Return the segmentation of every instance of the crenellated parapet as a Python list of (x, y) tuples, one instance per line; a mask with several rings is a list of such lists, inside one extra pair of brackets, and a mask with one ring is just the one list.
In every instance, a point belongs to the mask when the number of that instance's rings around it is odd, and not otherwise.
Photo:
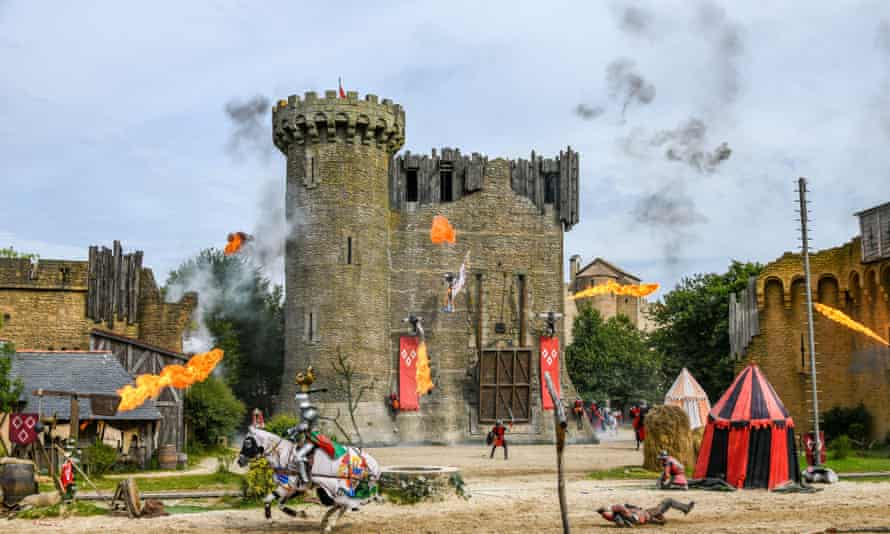
[[(488, 158), (478, 153), (469, 156), (461, 154), (460, 149), (442, 148), (439, 154), (434, 148), (429, 156), (406, 152), (395, 157), (390, 168), (390, 204), (393, 209), (402, 209), (409, 203), (427, 204), (456, 201), (486, 187), (483, 183)], [(553, 205), (558, 218), (567, 230), (579, 221), (579, 155), (569, 147), (554, 158), (544, 158), (532, 152), (530, 159), (510, 160), (510, 187), (516, 193), (528, 198), (544, 213), (546, 205)]]
[(348, 92), (345, 98), (339, 98), (336, 91), (326, 91), (322, 99), (314, 92), (306, 92), (302, 99), (296, 95), (291, 95), (285, 100), (281, 100), (273, 107), (273, 139), (275, 146), (286, 155), (291, 145), (314, 145), (328, 143), (341, 143), (358, 145), (375, 146), (392, 154), (400, 149), (405, 139), (405, 112), (401, 105), (394, 103), (389, 99), (378, 100), (377, 95), (369, 94), (361, 101), (357, 92)]

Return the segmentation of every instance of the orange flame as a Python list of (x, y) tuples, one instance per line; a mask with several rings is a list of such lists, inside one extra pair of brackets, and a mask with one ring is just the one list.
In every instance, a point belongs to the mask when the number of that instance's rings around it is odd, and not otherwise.
[(185, 366), (176, 364), (165, 366), (159, 375), (149, 374), (143, 374), (136, 377), (136, 386), (126, 385), (116, 392), (122, 397), (117, 411), (128, 411), (137, 408), (150, 398), (155, 398), (166, 387), (184, 388), (198, 382), (205, 380), (222, 359), (224, 354), (221, 349), (214, 349), (210, 352), (198, 354), (192, 357)]
[(651, 283), (636, 285), (631, 284), (625, 285), (621, 285), (611, 279), (604, 284), (596, 285), (573, 294), (570, 298), (575, 299), (612, 293), (616, 295), (623, 295), (639, 297), (645, 297), (656, 291), (660, 286), (656, 283)]
[(250, 236), (243, 232), (236, 232), (228, 234), (227, 239), (228, 242), (224, 250), (224, 254), (227, 256), (237, 253), (250, 238)]
[(456, 234), (455, 230), (446, 217), (437, 214), (433, 219), (433, 221), (430, 233), (431, 240), (433, 244), (441, 244), (447, 242), (453, 245), (456, 241)]
[(416, 365), (416, 390), (419, 396), (427, 394), (434, 388), (434, 384), (432, 383), (431, 374), (425, 341), (421, 339), (418, 345), (418, 353)]
[(882, 338), (872, 330), (851, 318), (839, 310), (821, 303), (813, 303), (814, 308), (820, 313), (832, 320), (853, 330), (861, 333), (885, 345), (890, 345), (890, 342)]

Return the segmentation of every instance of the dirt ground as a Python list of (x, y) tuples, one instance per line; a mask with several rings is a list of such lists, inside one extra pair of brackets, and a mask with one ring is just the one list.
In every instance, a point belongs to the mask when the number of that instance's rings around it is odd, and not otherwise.
[[(667, 514), (668, 525), (641, 528), (662, 532), (818, 532), (830, 527), (890, 526), (890, 482), (841, 482), (815, 494), (776, 494), (758, 489), (729, 493), (700, 491), (660, 492), (649, 481), (586, 481), (583, 476), (591, 470), (641, 463), (641, 455), (627, 439), (595, 445), (571, 445), (566, 451), (567, 491), (572, 532), (613, 532), (616, 528), (602, 520), (594, 509), (614, 503), (631, 503), (651, 507), (667, 496), (697, 502), (689, 516), (673, 510)], [(400, 447), (372, 450), (381, 465), (452, 465), (460, 468), (472, 498), (468, 499), (451, 498), (443, 502), (406, 506), (371, 504), (359, 511), (345, 514), (335, 531), (344, 534), (389, 533), (538, 533), (561, 532), (555, 473), (555, 453), (552, 446), (515, 446), (510, 449), (510, 460), (504, 461), (500, 450), (493, 460), (488, 458), (488, 451), (476, 446)], [(16, 520), (2, 527), (12, 527), (12, 532), (145, 532), (318, 532), (323, 507), (309, 505), (307, 519), (290, 519), (276, 510), (271, 521), (264, 520), (261, 509), (206, 512), (140, 520), (104, 517), (57, 519), (33, 521)]]

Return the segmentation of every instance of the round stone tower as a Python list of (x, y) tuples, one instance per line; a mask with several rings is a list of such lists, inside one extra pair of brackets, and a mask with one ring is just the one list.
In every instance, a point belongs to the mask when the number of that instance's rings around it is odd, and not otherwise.
[(293, 411), (294, 373), (310, 365), (314, 366), (318, 386), (330, 388), (328, 394), (316, 396), (324, 414), (341, 410), (341, 423), (348, 421), (345, 390), (337, 387), (338, 375), (334, 368), (341, 356), (354, 369), (353, 392), (377, 379), (376, 388), (365, 393), (360, 407), (363, 438), (374, 440), (376, 421), (387, 416), (383, 399), (391, 366), (389, 296), (390, 245), (389, 168), (393, 154), (404, 144), (405, 116), (402, 106), (370, 94), (360, 101), (354, 91), (339, 99), (336, 91), (327, 91), (322, 99), (313, 92), (279, 101), (273, 110), (273, 140), (287, 159), (286, 214), (297, 225), (286, 245), (285, 275), (286, 291), (286, 354), (280, 401), (284, 411)]

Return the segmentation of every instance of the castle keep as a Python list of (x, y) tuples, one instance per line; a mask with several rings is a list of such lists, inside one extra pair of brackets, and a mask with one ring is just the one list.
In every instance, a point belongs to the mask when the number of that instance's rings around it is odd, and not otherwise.
[[(749, 358), (760, 365), (802, 431), (811, 430), (810, 355), (806, 339), (807, 331), (806, 293), (801, 255), (788, 252), (767, 266), (745, 292), (730, 302), (730, 334), (733, 353), (742, 366)], [(838, 309), (886, 339), (890, 338), (890, 203), (858, 213), (862, 234), (842, 246), (817, 252), (810, 255), (813, 300)], [(862, 402), (873, 416), (872, 439), (882, 439), (890, 429), (890, 348), (814, 312), (814, 323), (820, 411), (824, 412), (835, 406), (854, 407)]]
[[(346, 396), (333, 365), (342, 356), (358, 371), (352, 391), (368, 386), (355, 415), (366, 443), (453, 442), (484, 436), (495, 417), (515, 416), (514, 440), (536, 441), (549, 438), (553, 418), (542, 414), (538, 338), (544, 326), (535, 315), (547, 311), (563, 312), (563, 233), (578, 222), (578, 154), (569, 149), (550, 159), (532, 153), (528, 160), (489, 159), (477, 153), (468, 156), (448, 147), (430, 155), (396, 154), (405, 141), (405, 112), (400, 105), (368, 94), (363, 101), (352, 91), (343, 99), (330, 90), (321, 98), (311, 92), (280, 101), (273, 111), (273, 142), (287, 158), (286, 212), (302, 224), (286, 246), (286, 355), (282, 410), (293, 411), (293, 374), (311, 364), (328, 393), (318, 397), (324, 414), (347, 419)], [(400, 337), (412, 333), (402, 320), (411, 314), (423, 317), (435, 390), (420, 399), (420, 411), (390, 416), (384, 399), (398, 389)], [(456, 299), (453, 312), (443, 312), (446, 272), (456, 273), (469, 252), (469, 281)], [(456, 244), (433, 245), (429, 231), (435, 215), (445, 215), (458, 231)], [(575, 395), (562, 365), (561, 380), (564, 395)]]

